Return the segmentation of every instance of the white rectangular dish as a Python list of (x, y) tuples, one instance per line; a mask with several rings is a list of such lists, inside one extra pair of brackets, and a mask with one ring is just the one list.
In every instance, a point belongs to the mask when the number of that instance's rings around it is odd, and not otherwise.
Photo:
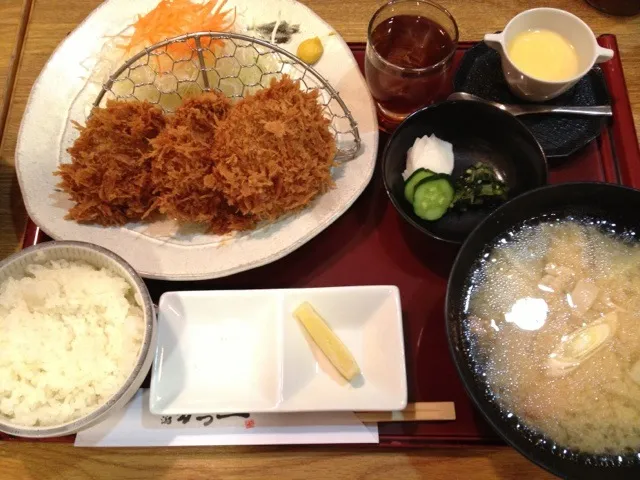
[[(407, 404), (407, 387), (402, 319), (399, 292), (396, 286), (365, 286), (307, 289), (224, 291), (169, 292), (160, 297), (157, 348), (152, 371), (150, 398), (150, 412), (161, 415), (252, 412), (269, 412), (402, 410)], [(363, 374), (348, 383), (335, 369), (314, 343), (293, 315), (293, 311), (305, 301), (310, 303), (353, 354)]]

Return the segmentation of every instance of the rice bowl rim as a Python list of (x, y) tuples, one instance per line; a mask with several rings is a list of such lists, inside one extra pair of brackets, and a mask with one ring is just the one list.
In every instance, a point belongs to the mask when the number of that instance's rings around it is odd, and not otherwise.
[[(112, 269), (113, 273), (125, 279), (134, 290), (135, 296), (141, 299), (145, 328), (144, 337), (133, 369), (128, 376), (126, 380), (110, 398), (96, 409), (86, 415), (68, 422), (53, 426), (28, 426), (16, 424), (8, 421), (7, 417), (0, 415), (0, 431), (13, 436), (36, 438), (55, 437), (72, 434), (96, 423), (115, 406), (120, 402), (122, 406), (131, 399), (137, 390), (131, 388), (137, 380), (140, 384), (148, 372), (142, 371), (149, 358), (153, 359), (151, 349), (155, 331), (155, 313), (149, 292), (141, 277), (122, 257), (107, 249), (91, 243), (78, 241), (52, 241), (29, 247), (8, 257), (0, 262), (0, 278), (7, 269), (15, 263), (49, 250), (70, 249), (90, 251), (104, 258), (108, 265), (122, 267), (126, 276)], [(75, 261), (65, 258), (60, 258), (69, 261)], [(1, 284), (5, 279), (0, 279)], [(96, 267), (89, 261), (88, 263)]]

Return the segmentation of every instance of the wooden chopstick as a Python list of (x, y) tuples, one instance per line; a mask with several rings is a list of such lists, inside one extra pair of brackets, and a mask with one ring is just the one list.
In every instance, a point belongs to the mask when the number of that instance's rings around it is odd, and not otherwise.
[(5, 86), (5, 95), (3, 99), (2, 105), (0, 105), (0, 149), (2, 146), (2, 141), (4, 138), (4, 132), (15, 87), (19, 66), (22, 60), (23, 48), (27, 29), (33, 8), (34, 0), (25, 0), (23, 3), (16, 38), (15, 45), (11, 55), (11, 64), (6, 79)]
[(454, 402), (419, 402), (415, 403), (409, 403), (405, 409), (401, 411), (377, 412), (355, 412), (356, 416), (364, 423), (399, 422), (426, 421), (440, 421), (455, 420), (456, 418)]

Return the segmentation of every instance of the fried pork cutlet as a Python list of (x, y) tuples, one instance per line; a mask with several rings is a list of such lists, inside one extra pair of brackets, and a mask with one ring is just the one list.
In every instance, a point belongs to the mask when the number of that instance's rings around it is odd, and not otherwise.
[(155, 138), (165, 126), (165, 118), (161, 109), (147, 102), (124, 102), (108, 101), (106, 108), (94, 108), (85, 128), (75, 123), (81, 134), (69, 151), (73, 163), (60, 165), (56, 174), (62, 178), (59, 185), (75, 203), (66, 217), (83, 223), (97, 223), (105, 226), (122, 225), (129, 221), (142, 219), (153, 203), (150, 163), (146, 156), (151, 149), (149, 140)]
[(270, 87), (242, 100), (232, 108), (228, 115), (218, 123), (215, 133), (213, 152), (215, 159), (215, 182), (210, 183), (222, 191), (228, 203), (244, 214), (257, 216), (260, 220), (273, 220), (285, 213), (302, 208), (317, 196), (334, 186), (331, 173), (335, 152), (335, 141), (328, 129), (330, 122), (323, 114), (316, 91), (303, 92), (297, 83), (286, 76), (278, 81), (273, 81)]
[(237, 209), (229, 206), (216, 184), (212, 175), (213, 167), (212, 147), (219, 122), (225, 118), (231, 109), (231, 102), (220, 93), (208, 93), (203, 95), (187, 99), (168, 120), (165, 129), (151, 142), (153, 149), (150, 155), (152, 167), (152, 181), (156, 198), (155, 206), (163, 213), (182, 222), (207, 224), (211, 232), (219, 234), (227, 233), (232, 230), (244, 230), (255, 226), (256, 221), (251, 217), (240, 214)]
[(60, 186), (75, 203), (67, 217), (80, 222), (95, 223), (107, 226), (124, 224), (132, 220), (149, 220), (151, 213), (159, 212), (184, 223), (206, 224), (212, 233), (220, 234), (254, 228), (259, 221), (271, 221), (286, 213), (302, 208), (317, 196), (332, 187), (331, 169), (335, 153), (335, 141), (328, 128), (330, 123), (324, 116), (315, 91), (302, 92), (298, 83), (286, 76), (266, 89), (233, 105), (220, 93), (209, 93), (188, 99), (171, 115), (166, 117), (158, 107), (145, 102), (108, 102), (106, 108), (94, 110), (85, 127), (77, 126), (81, 134), (69, 151), (73, 162), (61, 166), (56, 173), (62, 178)]

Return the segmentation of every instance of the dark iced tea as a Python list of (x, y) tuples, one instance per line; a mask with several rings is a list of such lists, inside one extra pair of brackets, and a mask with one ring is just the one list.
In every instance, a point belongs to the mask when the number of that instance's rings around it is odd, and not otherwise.
[[(447, 28), (434, 19), (420, 13), (415, 7), (404, 13), (400, 8), (397, 15), (393, 15), (376, 22), (374, 17), (370, 29), (365, 62), (365, 74), (369, 88), (377, 104), (382, 123), (397, 123), (409, 114), (422, 107), (445, 98), (449, 92), (451, 79), (450, 71), (451, 61), (457, 45), (457, 29), (451, 17), (451, 25)], [(433, 8), (442, 8), (427, 2), (394, 2), (398, 4), (406, 3), (414, 7), (425, 4)], [(388, 8), (392, 3), (382, 8)]]

